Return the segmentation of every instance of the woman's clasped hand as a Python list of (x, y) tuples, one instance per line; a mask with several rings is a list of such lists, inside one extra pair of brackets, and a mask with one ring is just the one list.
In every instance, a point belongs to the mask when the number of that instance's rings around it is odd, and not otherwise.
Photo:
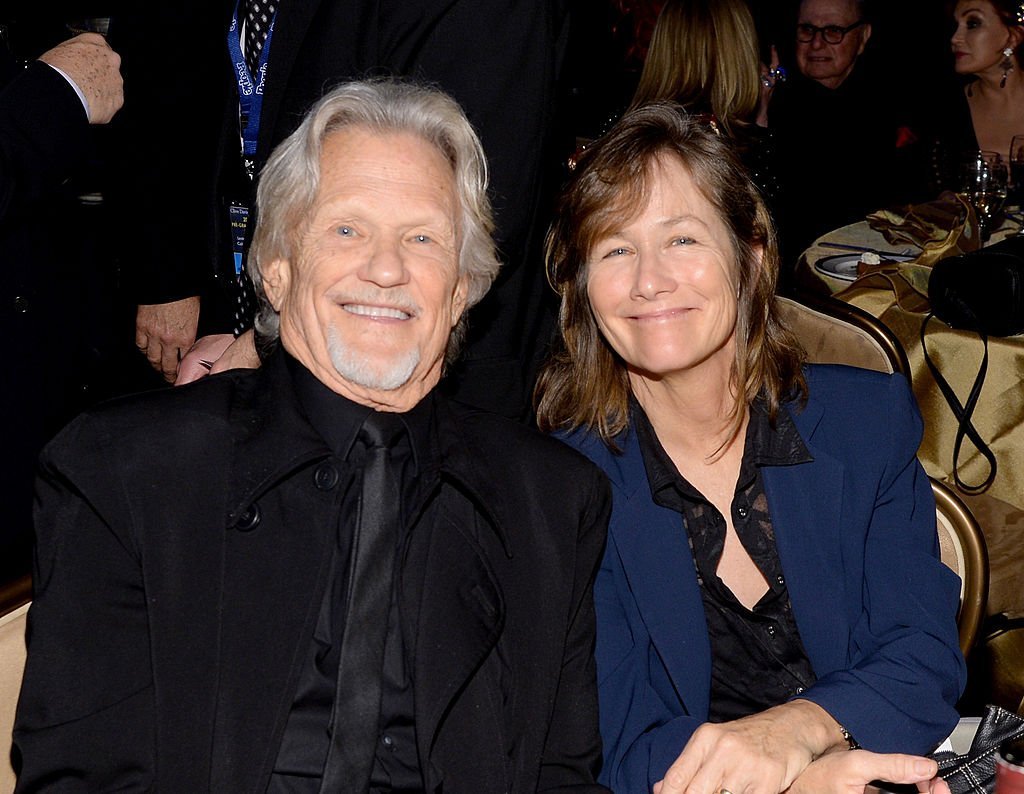
[[(893, 753), (874, 753), (863, 750), (849, 750), (848, 743), (830, 716), (813, 703), (797, 700), (732, 722), (717, 724), (706, 723), (695, 731), (682, 754), (653, 789), (653, 794), (693, 794), (699, 792), (744, 794), (864, 794), (866, 784), (879, 780), (903, 784), (917, 784), (918, 791), (930, 794), (949, 794), (949, 788), (937, 775), (937, 762), (923, 757)], [(820, 752), (821, 743), (828, 743), (828, 749)]]
[(866, 785), (873, 781), (884, 781), (897, 784), (916, 784), (917, 791), (927, 794), (950, 794), (950, 790), (946, 783), (937, 776), (937, 763), (931, 759), (896, 753), (883, 754), (860, 750), (830, 753), (813, 762), (797, 779), (786, 794), (864, 794)]
[(834, 720), (820, 707), (808, 701), (795, 700), (752, 715), (725, 723), (705, 723), (695, 731), (680, 756), (666, 773), (663, 783), (654, 787), (655, 794), (679, 794), (726, 789), (734, 794), (777, 794), (788, 789), (815, 759), (830, 751), (848, 748), (848, 744)]

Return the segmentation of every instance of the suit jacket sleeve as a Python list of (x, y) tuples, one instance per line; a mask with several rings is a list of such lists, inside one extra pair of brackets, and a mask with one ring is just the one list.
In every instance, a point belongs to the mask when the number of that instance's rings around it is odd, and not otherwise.
[(596, 677), (594, 654), (595, 616), (593, 593), (594, 574), (604, 546), (610, 509), (610, 496), (606, 479), (595, 472), (586, 500), (586, 510), (577, 529), (577, 552), (570, 615), (560, 678), (541, 767), (538, 791), (606, 792), (605, 788), (581, 781), (594, 781), (601, 761), (597, 714)]
[(220, 160), (219, 148), (228, 98), (228, 73), (224, 3), (186, 0), (178, 3), (127, 3), (111, 24), (111, 42), (122, 58), (125, 105), (110, 124), (113, 151), (108, 196), (110, 208), (119, 225), (117, 239), (122, 275), (128, 294), (139, 304), (161, 304), (203, 294), (213, 270), (218, 252), (212, 249), (212, 230), (225, 210), (215, 202), (215, 188)]
[[(59, 436), (44, 454), (37, 489), (37, 545), (34, 575), (34, 598), (29, 614), (28, 657), (14, 729), (14, 744), (22, 764), (16, 791), (143, 791), (154, 786), (153, 692), (145, 595), (133, 537), (117, 519), (129, 515), (117, 496), (125, 485), (100, 462), (111, 458), (111, 447), (101, 433), (81, 432), (86, 423), (80, 420)], [(101, 490), (88, 484), (100, 476), (119, 485)], [(104, 469), (94, 477), (88, 471)]]
[(84, 157), (88, 139), (88, 120), (80, 100), (74, 90), (60, 74), (43, 62), (35, 62), (0, 92), (0, 222), (16, 204), (28, 203), (45, 197), (48, 192), (58, 187)]
[(883, 752), (927, 753), (955, 726), (958, 716), (954, 706), (966, 682), (965, 663), (958, 644), (955, 617), (959, 596), (959, 579), (939, 560), (934, 501), (929, 481), (915, 455), (922, 436), (922, 422), (908, 384), (902, 377), (891, 377), (883, 400), (872, 405), (874, 411), (890, 408), (874, 440), (884, 447), (886, 458), (864, 542), (862, 612), (853, 623), (849, 643), (849, 667), (825, 674), (801, 696), (822, 706), (866, 749)]

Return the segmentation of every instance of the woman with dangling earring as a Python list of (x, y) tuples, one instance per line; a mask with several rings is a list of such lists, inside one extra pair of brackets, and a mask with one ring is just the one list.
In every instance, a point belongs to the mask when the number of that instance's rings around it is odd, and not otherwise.
[(1024, 3), (1019, 0), (957, 0), (953, 11), (954, 29), (951, 44), (956, 74), (967, 79), (959, 96), (954, 96), (952, 106), (944, 108), (944, 122), (933, 149), (933, 174), (940, 188), (956, 188), (956, 165), (965, 153), (980, 150), (994, 151), (1008, 160), (1012, 138), (1024, 133), (1024, 73), (1022, 67), (1024, 52)]

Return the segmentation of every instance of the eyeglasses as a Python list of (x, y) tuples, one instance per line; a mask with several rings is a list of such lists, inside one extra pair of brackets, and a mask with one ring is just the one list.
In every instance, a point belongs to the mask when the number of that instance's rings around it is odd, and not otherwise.
[(863, 19), (848, 26), (828, 25), (820, 27), (806, 23), (797, 24), (797, 41), (801, 43), (809, 43), (813, 41), (816, 34), (820, 34), (822, 38), (826, 43), (835, 45), (841, 43), (846, 35), (851, 31), (865, 24)]

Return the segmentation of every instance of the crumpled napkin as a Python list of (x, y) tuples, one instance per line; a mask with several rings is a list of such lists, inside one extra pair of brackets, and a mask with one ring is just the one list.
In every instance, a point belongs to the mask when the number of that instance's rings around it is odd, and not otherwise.
[(940, 259), (977, 250), (981, 245), (976, 214), (968, 201), (954, 193), (948, 191), (941, 194), (937, 200), (893, 210), (880, 210), (866, 217), (871, 228), (881, 233), (889, 243), (895, 246), (910, 244), (921, 248), (922, 252), (913, 262), (918, 265), (931, 266)]
[(930, 309), (928, 294), (928, 280), (931, 273), (931, 267), (922, 266), (913, 262), (896, 263), (888, 262), (879, 265), (869, 266), (859, 271), (858, 279), (832, 297), (857, 304), (857, 297), (863, 294), (864, 290), (891, 292), (895, 303), (905, 312), (913, 314), (926, 314)]

